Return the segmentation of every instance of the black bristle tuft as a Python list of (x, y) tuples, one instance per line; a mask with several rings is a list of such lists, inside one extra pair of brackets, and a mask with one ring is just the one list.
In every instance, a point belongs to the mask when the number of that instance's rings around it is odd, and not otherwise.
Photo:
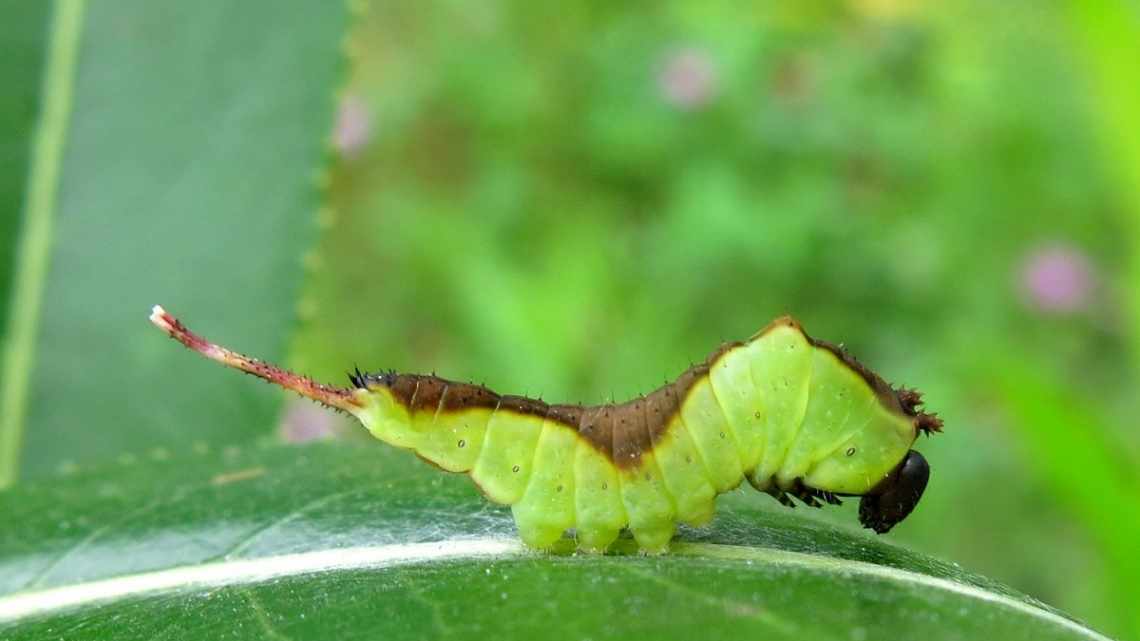
[(360, 389), (365, 389), (367, 386), (367, 375), (361, 372), (358, 367), (355, 367), (353, 372), (348, 373), (348, 377), (353, 386)]

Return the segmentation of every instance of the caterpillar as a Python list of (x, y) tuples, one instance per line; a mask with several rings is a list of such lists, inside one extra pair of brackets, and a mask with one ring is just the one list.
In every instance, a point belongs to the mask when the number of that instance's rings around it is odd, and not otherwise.
[(919, 433), (941, 432), (942, 420), (918, 409), (923, 402), (917, 390), (895, 389), (839, 347), (810, 337), (793, 317), (780, 317), (745, 341), (723, 344), (703, 361), (656, 390), (629, 401), (591, 406), (552, 404), (522, 396), (496, 394), (482, 385), (447, 380), (433, 375), (351, 372), (351, 388), (332, 387), (221, 347), (197, 335), (157, 305), (149, 319), (171, 337), (205, 357), (266, 380), (355, 417), (379, 440), (414, 451), (420, 458), (445, 471), (466, 473), (490, 501), (510, 506), (522, 541), (533, 548), (549, 548), (570, 529), (582, 551), (604, 552), (627, 527), (641, 550), (650, 553), (665, 552), (678, 524), (702, 525), (712, 518), (716, 496), (739, 486), (744, 480), (791, 508), (796, 500), (813, 507), (840, 503), (840, 497), (860, 496), (859, 521), (881, 535), (908, 516), (916, 506), (929, 480), (926, 458), (911, 448)]

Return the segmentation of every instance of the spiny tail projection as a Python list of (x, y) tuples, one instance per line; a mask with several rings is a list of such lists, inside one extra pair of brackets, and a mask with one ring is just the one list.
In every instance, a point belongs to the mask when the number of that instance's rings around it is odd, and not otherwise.
[(258, 377), (335, 409), (354, 413), (362, 407), (350, 390), (319, 384), (306, 377), (298, 375), (270, 364), (240, 354), (210, 342), (192, 332), (176, 318), (168, 313), (161, 306), (155, 305), (149, 318), (151, 322), (173, 338), (209, 359)]
[(572, 527), (582, 550), (604, 551), (626, 527), (645, 551), (665, 551), (678, 523), (702, 524), (712, 517), (715, 497), (745, 481), (792, 507), (792, 496), (810, 506), (839, 502), (840, 496), (861, 496), (860, 521), (881, 534), (906, 517), (921, 497), (930, 473), (924, 457), (910, 449), (918, 434), (941, 430), (941, 420), (918, 410), (922, 398), (916, 390), (894, 389), (835, 345), (813, 339), (790, 317), (779, 318), (745, 342), (725, 344), (669, 384), (630, 401), (592, 406), (550, 404), (521, 396), (498, 394), (482, 386), (423, 375), (353, 372), (351, 389), (327, 386), (206, 341), (156, 305), (150, 320), (179, 342), (213, 360), (264, 379), (355, 417), (379, 440), (415, 451), (421, 458), (445, 470), (467, 473), (490, 500), (511, 506), (522, 539), (534, 547), (547, 548)]

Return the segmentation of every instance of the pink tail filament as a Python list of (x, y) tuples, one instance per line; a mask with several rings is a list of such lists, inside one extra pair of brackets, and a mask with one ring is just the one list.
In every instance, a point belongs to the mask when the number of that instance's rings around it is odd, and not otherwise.
[(189, 330), (182, 322), (168, 313), (161, 306), (155, 305), (150, 316), (151, 322), (176, 340), (207, 358), (263, 379), (330, 407), (353, 413), (362, 407), (351, 390), (320, 384), (307, 377), (298, 375), (273, 365), (246, 356), (210, 342)]

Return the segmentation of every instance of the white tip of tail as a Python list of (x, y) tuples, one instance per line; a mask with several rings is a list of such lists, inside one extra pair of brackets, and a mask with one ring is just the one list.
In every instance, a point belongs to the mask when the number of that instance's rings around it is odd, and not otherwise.
[(193, 332), (158, 304), (152, 308), (149, 320), (168, 335), (192, 350), (209, 359), (256, 376), (331, 407), (350, 412), (358, 411), (363, 405), (356, 399), (354, 390), (319, 384), (308, 378), (270, 364), (237, 353), (209, 341)]
[(149, 318), (150, 322), (169, 333), (173, 329), (167, 318), (167, 313), (161, 305), (153, 305)]

